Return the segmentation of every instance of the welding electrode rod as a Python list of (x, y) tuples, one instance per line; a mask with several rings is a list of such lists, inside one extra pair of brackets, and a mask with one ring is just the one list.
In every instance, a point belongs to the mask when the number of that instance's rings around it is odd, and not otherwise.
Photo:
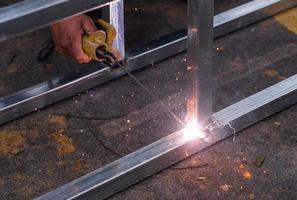
[(212, 115), (213, 99), (213, 82), (212, 78), (213, 58), (213, 27), (214, 5), (214, 0), (188, 0), (188, 47), (187, 69), (188, 73), (187, 90), (188, 94), (187, 105), (187, 115), (190, 120), (197, 120), (202, 124)]
[(177, 121), (184, 127), (186, 126), (185, 122), (182, 121), (177, 115), (173, 113), (167, 105), (155, 95), (140, 81), (125, 68), (124, 67), (120, 65), (121, 69), (125, 71), (140, 87), (146, 91), (146, 93), (148, 93), (153, 99), (161, 104), (161, 106), (165, 112), (167, 112)]

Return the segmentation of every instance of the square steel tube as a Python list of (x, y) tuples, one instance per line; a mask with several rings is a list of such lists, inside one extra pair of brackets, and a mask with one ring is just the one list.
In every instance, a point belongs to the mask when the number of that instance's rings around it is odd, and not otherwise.
[(124, 157), (71, 182), (57, 189), (36, 199), (104, 199), (153, 174), (185, 158), (210, 146), (263, 119), (297, 102), (297, 74), (287, 79), (236, 103), (212, 115), (211, 118), (215, 126), (210, 139), (208, 142), (200, 139), (188, 140), (183, 137), (183, 130), (178, 131), (147, 146)]
[(216, 143), (233, 135), (237, 132), (254, 124), (263, 119), (296, 103), (297, 99), (297, 74), (285, 80), (265, 89), (222, 110), (215, 113), (211, 116), (212, 120), (221, 126), (215, 127), (212, 133), (212, 137), (207, 141), (198, 138), (191, 140), (186, 139), (182, 129), (174, 133), (117, 160), (105, 166), (87, 174), (56, 189), (42, 196), (37, 198), (37, 200), (49, 200), (53, 199), (57, 200), (72, 199), (104, 199), (170, 166), (186, 158), (191, 155), (200, 151)]
[(108, 11), (108, 21), (115, 27), (117, 34), (113, 46), (120, 51), (124, 58), (125, 56), (125, 47), (124, 24), (124, 0), (87, 0), (89, 1), (77, 0), (68, 1), (62, 0), (53, 0), (49, 1), (39, 0), (40, 1), (32, 0), (28, 0), (6, 7), (0, 9), (0, 42), (22, 34), (45, 26), (70, 16), (74, 16), (85, 12), (100, 8), (105, 8), (102, 10)]
[[(233, 134), (235, 131), (227, 126), (215, 129), (211, 142), (207, 143), (199, 139), (191, 141), (183, 140), (183, 134), (182, 130), (176, 132), (150, 145), (139, 150), (67, 184), (39, 198), (40, 199), (90, 199), (94, 198), (99, 199), (105, 198), (191, 155)], [(89, 69), (83, 72), (69, 75), (65, 77), (58, 77), (48, 82), (37, 85), (0, 100), (1, 111), (0, 112), (1, 123), (29, 112), (36, 106), (41, 107), (52, 103), (74, 94), (123, 75), (123, 71), (110, 72), (107, 67), (103, 69), (93, 71)], [(224, 109), (212, 115), (212, 119), (219, 124), (231, 124), (236, 131), (241, 130), (295, 103), (297, 98), (297, 77), (295, 75), (258, 93)], [(296, 5), (296, 0), (285, 0), (281, 1), (277, 0), (256, 0), (249, 3), (216, 16), (214, 26), (217, 36), (227, 33), (249, 24)], [(136, 70), (148, 64), (175, 54), (185, 49), (186, 35), (178, 38), (171, 38), (158, 45), (152, 44), (150, 51), (137, 50), (136, 53), (130, 53), (129, 61), (126, 67), (130, 70)]]
[(213, 101), (213, 83), (212, 79), (213, 63), (213, 50), (214, 30), (213, 26), (214, 16), (214, 0), (188, 0), (188, 31), (187, 54), (187, 63), (188, 87), (187, 85), (188, 96), (187, 103), (188, 117), (190, 121), (194, 120), (198, 120), (201, 124), (205, 123), (212, 113)]
[(124, 23), (124, 0), (115, 0), (110, 3), (109, 4), (109, 5), (102, 8), (103, 14), (103, 19), (107, 21), (115, 27), (117, 31), (117, 33), (113, 46), (114, 48), (118, 49), (121, 54), (125, 57), (125, 42)]
[(60, 20), (67, 17), (80, 14), (81, 13), (93, 10), (107, 5), (113, 2), (113, 0), (26, 0), (19, 3), (14, 4), (0, 9), (0, 42), (24, 33), (44, 27), (52, 23)]

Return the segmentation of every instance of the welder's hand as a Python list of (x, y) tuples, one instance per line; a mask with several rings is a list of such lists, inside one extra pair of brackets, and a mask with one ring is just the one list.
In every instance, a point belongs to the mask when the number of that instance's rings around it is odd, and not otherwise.
[(80, 16), (73, 17), (51, 25), (51, 30), (53, 39), (55, 43), (56, 49), (59, 53), (67, 55), (73, 57), (77, 62), (82, 63), (87, 63), (91, 61), (91, 58), (86, 54), (84, 52), (82, 48), (82, 35), (89, 35), (97, 30), (91, 18), (85, 15), (78, 15)]

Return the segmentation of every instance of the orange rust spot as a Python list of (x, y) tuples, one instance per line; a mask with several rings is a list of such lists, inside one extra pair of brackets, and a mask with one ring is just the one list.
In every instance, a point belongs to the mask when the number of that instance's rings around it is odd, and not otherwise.
[(75, 160), (74, 162), (73, 169), (78, 172), (81, 172), (83, 170), (83, 166), (80, 160)]
[(277, 79), (280, 80), (285, 80), (287, 78), (283, 76), (278, 76)]
[(275, 78), (279, 80), (283, 80), (287, 78), (285, 77), (280, 75), (278, 71), (277, 70), (269, 69), (267, 70), (266, 70), (262, 73), (264, 74), (270, 77), (271, 77)]
[(247, 171), (242, 174), (244, 178), (249, 180), (250, 179), (252, 178), (252, 174), (248, 171)]
[(263, 73), (268, 76), (273, 77), (275, 77), (279, 75), (278, 71), (277, 70), (269, 69), (267, 71), (266, 69)]
[(4, 132), (0, 132), (0, 155), (4, 155), (13, 154), (13, 155), (17, 154), (23, 150), (25, 144), (25, 140), (19, 132), (13, 131), (2, 131)]
[(55, 124), (62, 128), (66, 127), (66, 120), (65, 116), (54, 115), (50, 117), (49, 122), (53, 124)]
[(75, 145), (74, 147), (72, 139), (67, 136), (64, 132), (64, 130), (60, 130), (51, 135), (53, 136), (52, 137), (55, 141), (57, 145), (57, 149), (60, 156), (64, 156), (62, 155), (73, 153), (75, 150)]

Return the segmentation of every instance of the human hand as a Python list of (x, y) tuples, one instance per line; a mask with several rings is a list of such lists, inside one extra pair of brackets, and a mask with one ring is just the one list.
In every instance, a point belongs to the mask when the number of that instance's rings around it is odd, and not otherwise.
[(57, 51), (61, 54), (67, 55), (72, 57), (79, 63), (87, 63), (91, 61), (91, 58), (86, 54), (84, 52), (82, 48), (82, 36), (87, 34), (88, 36), (97, 30), (91, 18), (85, 15), (80, 15), (52, 24), (51, 29), (52, 35)]

